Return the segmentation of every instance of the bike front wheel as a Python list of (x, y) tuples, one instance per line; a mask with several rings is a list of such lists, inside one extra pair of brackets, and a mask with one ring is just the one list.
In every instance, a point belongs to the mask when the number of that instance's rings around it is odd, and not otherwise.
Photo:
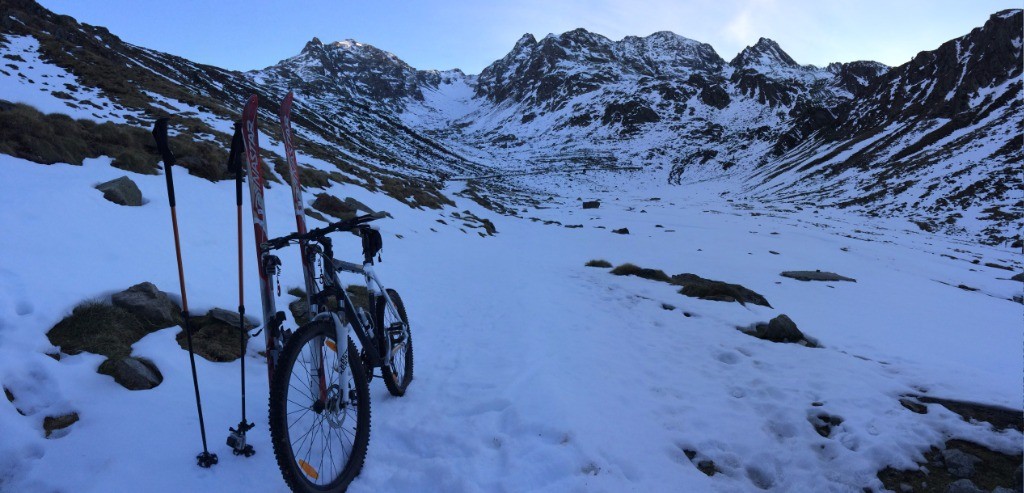
[(330, 321), (318, 320), (304, 326), (289, 338), (280, 355), (271, 386), (269, 416), (271, 437), (275, 456), (285, 481), (292, 490), (298, 492), (343, 492), (362, 469), (368, 445), (370, 430), (370, 400), (367, 379), (356, 348), (351, 338), (344, 346), (337, 344), (334, 325)]
[(384, 336), (384, 341), (391, 344), (391, 356), (382, 367), (382, 376), (388, 391), (395, 396), (403, 396), (413, 377), (413, 347), (408, 318), (401, 298), (395, 290), (387, 288), (387, 295), (395, 305), (389, 306), (382, 296), (377, 304), (378, 314), (378, 320)]

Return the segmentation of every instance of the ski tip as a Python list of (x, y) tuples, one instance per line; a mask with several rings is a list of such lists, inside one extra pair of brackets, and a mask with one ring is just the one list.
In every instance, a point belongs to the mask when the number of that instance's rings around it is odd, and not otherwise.
[(289, 90), (289, 91), (282, 102), (279, 112), (279, 116), (282, 118), (290, 114), (294, 96), (293, 91)]

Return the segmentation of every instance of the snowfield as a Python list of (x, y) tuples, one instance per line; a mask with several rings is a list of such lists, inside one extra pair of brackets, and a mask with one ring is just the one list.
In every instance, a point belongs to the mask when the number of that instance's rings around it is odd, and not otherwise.
[[(415, 336), (416, 378), (403, 398), (390, 397), (378, 379), (371, 383), (373, 427), (365, 467), (349, 491), (443, 492), (546, 491), (858, 491), (882, 488), (875, 474), (887, 466), (911, 469), (929, 447), (958, 437), (1008, 453), (1021, 453), (1021, 432), (993, 432), (986, 423), (969, 423), (935, 403), (921, 416), (902, 407), (899, 398), (911, 394), (968, 400), (1021, 409), (1024, 402), (1021, 317), (1021, 283), (1007, 279), (1022, 270), (1021, 254), (921, 232), (903, 220), (870, 220), (839, 212), (733, 201), (710, 185), (669, 186), (621, 175), (590, 175), (582, 182), (555, 176), (522, 177), (555, 198), (516, 217), (501, 216), (450, 194), (458, 206), (441, 211), (410, 209), (390, 198), (336, 183), (328, 192), (392, 212), (394, 219), (379, 222), (385, 241), (378, 273), (405, 301)], [(221, 462), (208, 471), (194, 465), (200, 443), (187, 354), (173, 340), (179, 328), (162, 329), (135, 343), (132, 354), (153, 360), (165, 379), (153, 390), (129, 392), (95, 370), (104, 357), (86, 353), (54, 360), (45, 333), (77, 304), (147, 281), (177, 296), (178, 286), (164, 176), (131, 175), (148, 201), (143, 207), (114, 206), (93, 185), (124, 175), (104, 158), (87, 160), (84, 166), (43, 166), (0, 154), (0, 347), (0, 383), (12, 392), (21, 411), (0, 400), (0, 491), (286, 491), (270, 447), (267, 425), (267, 386), (262, 335), (249, 341), (247, 360), (249, 439), (258, 452), (251, 459), (233, 456), (223, 440), (239, 418), (238, 363), (197, 362), (210, 447)], [(236, 305), (234, 189), (230, 181), (213, 183), (179, 172), (176, 192), (191, 313)], [(764, 295), (774, 308), (685, 298), (671, 285), (583, 266), (595, 258), (741, 284)], [(737, 330), (785, 313), (822, 348), (765, 342)], [(266, 196), (269, 231), (276, 236), (293, 231), (289, 187), (275, 183)], [(245, 204), (246, 306), (250, 315), (260, 312), (249, 211)], [(483, 239), (450, 216), (463, 209), (494, 222), (499, 234)], [(857, 282), (803, 282), (779, 276), (780, 271), (817, 269), (855, 278)], [(283, 251), (282, 290), (303, 284), (297, 251)], [(43, 438), (43, 417), (77, 411), (81, 420), (49, 439)], [(358, 258), (357, 240), (336, 234), (336, 254), (349, 261)], [(827, 438), (817, 433), (812, 423), (821, 413), (842, 419)], [(708, 478), (694, 464), (712, 459), (720, 472)], [(577, 199), (602, 201), (599, 209), (582, 210)], [(1010, 271), (985, 266), (986, 262), (1012, 266)], [(626, 226), (628, 236), (610, 232)]]

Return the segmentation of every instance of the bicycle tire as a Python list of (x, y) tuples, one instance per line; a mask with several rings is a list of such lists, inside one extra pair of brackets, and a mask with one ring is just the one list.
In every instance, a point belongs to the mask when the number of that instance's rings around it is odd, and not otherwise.
[[(399, 316), (407, 329), (407, 335), (403, 340), (393, 345), (392, 357), (382, 367), (382, 376), (389, 393), (394, 396), (403, 396), (412, 380), (414, 363), (411, 330), (405, 308), (401, 298), (395, 290), (387, 289), (388, 295), (394, 303)], [(395, 320), (388, 320), (390, 314), (386, 306), (386, 302), (381, 296), (377, 304), (377, 317), (378, 325), (382, 328), (377, 337), (383, 336), (384, 341), (391, 342), (390, 336), (387, 332), (388, 328)]]
[[(347, 342), (347, 359), (352, 371), (344, 389), (354, 402), (339, 408), (341, 373), (333, 369), (345, 355), (338, 355), (333, 322), (318, 319), (302, 327), (289, 338), (280, 355), (270, 390), (269, 422), (272, 445), (279, 468), (288, 486), (295, 492), (343, 492), (362, 470), (370, 436), (370, 398), (367, 380), (354, 343), (350, 337)], [(327, 400), (320, 399), (319, 390), (303, 391), (318, 384), (308, 384), (316, 366), (314, 355), (318, 352), (325, 356), (324, 381), (328, 383)]]

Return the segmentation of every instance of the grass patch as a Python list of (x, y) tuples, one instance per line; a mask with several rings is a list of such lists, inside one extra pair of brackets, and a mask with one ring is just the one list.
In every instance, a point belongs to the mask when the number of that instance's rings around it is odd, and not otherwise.
[[(0, 101), (0, 152), (41, 164), (67, 163), (80, 166), (85, 159), (106, 156), (114, 157), (112, 166), (128, 171), (152, 175), (158, 174), (160, 158), (156, 152), (152, 135), (145, 129), (130, 125), (107, 122), (99, 124), (87, 119), (75, 120), (63, 114), (44, 114), (30, 106)], [(188, 170), (190, 174), (213, 181), (227, 178), (226, 162), (227, 152), (216, 142), (196, 141), (179, 135), (170, 138), (170, 145), (178, 160), (178, 164)], [(271, 174), (270, 179), (276, 181)]]
[(351, 219), (356, 216), (357, 210), (346, 204), (335, 196), (325, 193), (316, 194), (316, 198), (312, 204), (312, 208), (341, 220)]
[(614, 268), (610, 273), (614, 275), (625, 276), (635, 276), (643, 278), (662, 282), (671, 283), (672, 280), (664, 271), (656, 269), (643, 268), (630, 263), (625, 263)]
[(591, 267), (604, 268), (608, 268), (613, 267), (611, 263), (605, 260), (601, 259), (595, 259), (587, 262), (584, 266)]
[(76, 306), (70, 315), (64, 318), (47, 333), (48, 340), (67, 354), (77, 354), (83, 351), (107, 356), (114, 359), (130, 356), (132, 344), (150, 332), (145, 324), (134, 315), (119, 307), (94, 301), (89, 301)]

